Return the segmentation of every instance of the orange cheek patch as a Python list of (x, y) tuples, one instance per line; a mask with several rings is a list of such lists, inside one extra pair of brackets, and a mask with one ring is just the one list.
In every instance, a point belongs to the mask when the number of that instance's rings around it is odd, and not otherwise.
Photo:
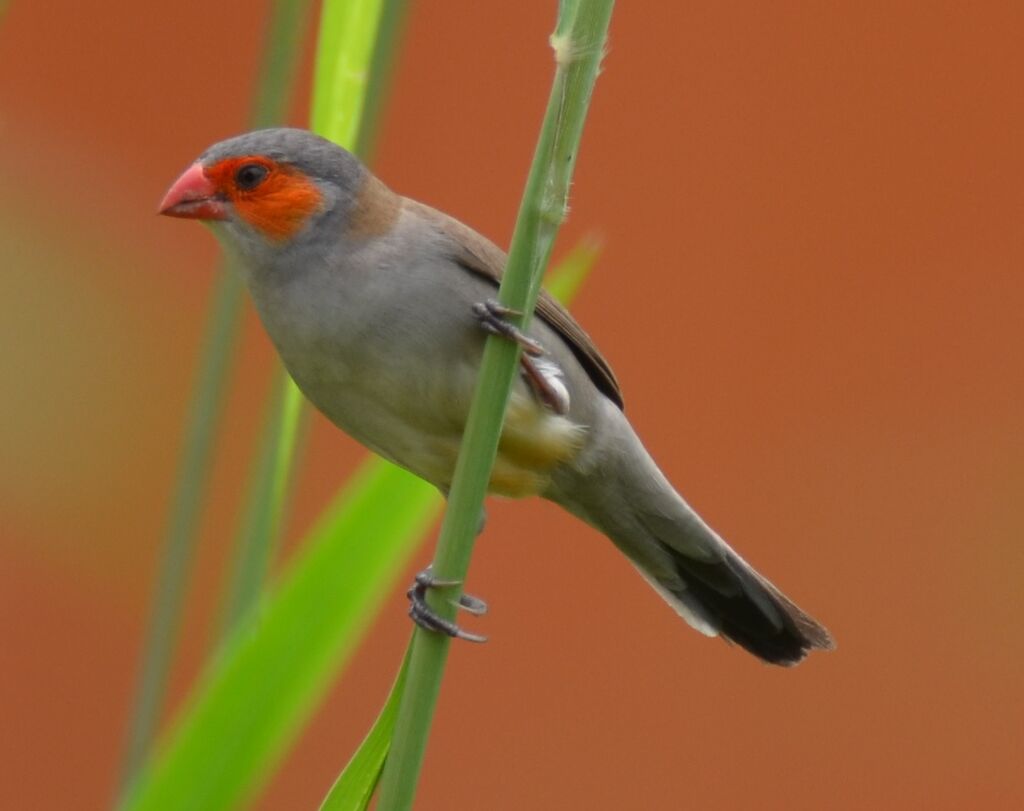
[(301, 230), (310, 216), (321, 208), (323, 201), (322, 195), (314, 183), (298, 172), (279, 169), (271, 173), (261, 185), (252, 191), (235, 191), (233, 196), (236, 209), (249, 224), (275, 241), (282, 241), (290, 238)]
[[(280, 242), (291, 238), (303, 228), (310, 216), (323, 207), (323, 197), (315, 183), (299, 171), (259, 156), (248, 156), (225, 160), (206, 170), (206, 174), (232, 202), (239, 215), (254, 228), (272, 240)], [(238, 189), (234, 179), (237, 169), (247, 163), (259, 163), (269, 171), (264, 181), (251, 190)]]

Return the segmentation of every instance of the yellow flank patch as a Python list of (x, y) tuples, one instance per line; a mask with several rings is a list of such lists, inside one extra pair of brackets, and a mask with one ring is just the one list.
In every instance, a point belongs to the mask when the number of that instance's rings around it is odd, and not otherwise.
[[(515, 392), (510, 402), (494, 466), (488, 486), (489, 492), (506, 497), (519, 498), (539, 494), (547, 487), (552, 470), (560, 464), (570, 461), (582, 447), (585, 429), (543, 407), (530, 396)], [(459, 448), (458, 436), (437, 437), (423, 449), (427, 451), (413, 467), (421, 475), (444, 489), (450, 486)]]
[(511, 462), (529, 469), (549, 470), (558, 464), (570, 460), (581, 447), (584, 431), (564, 417), (553, 414), (530, 398), (514, 394), (508, 409), (499, 447), (499, 455)]
[(538, 493), (545, 488), (553, 468), (572, 459), (582, 446), (584, 430), (564, 417), (552, 413), (531, 397), (513, 393), (498, 449), (498, 455), (489, 488), (499, 494), (514, 497), (521, 497)]
[(543, 490), (549, 480), (546, 472), (542, 473), (528, 470), (509, 463), (500, 456), (496, 459), (489, 482), (488, 488), (489, 492), (509, 498), (522, 498), (537, 494)]

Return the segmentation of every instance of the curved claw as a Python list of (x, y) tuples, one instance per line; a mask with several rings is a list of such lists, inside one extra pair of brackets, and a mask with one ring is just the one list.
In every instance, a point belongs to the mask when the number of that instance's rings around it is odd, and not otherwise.
[(487, 603), (483, 600), (468, 594), (461, 594), (457, 602), (457, 606), (468, 613), (477, 616), (484, 615), (488, 609)]
[(415, 576), (415, 582), (414, 589), (417, 585), (425, 590), (431, 588), (439, 588), (452, 587), (461, 585), (461, 581), (457, 580), (446, 580), (437, 578), (432, 571), (432, 565), (428, 565), (425, 569), (419, 572)]
[[(471, 642), (480, 643), (486, 642), (488, 637), (463, 630), (457, 624), (438, 615), (425, 601), (428, 588), (458, 586), (460, 581), (441, 580), (432, 575), (431, 566), (416, 575), (414, 585), (407, 591), (407, 596), (410, 601), (409, 616), (419, 626), (427, 630)], [(454, 604), (471, 614), (480, 615), (487, 611), (486, 602), (470, 595), (462, 594)]]
[(488, 637), (466, 631), (461, 628), (456, 624), (439, 616), (423, 604), (421, 607), (414, 602), (410, 605), (409, 616), (418, 626), (432, 632), (445, 634), (452, 637), (475, 643), (485, 643)]

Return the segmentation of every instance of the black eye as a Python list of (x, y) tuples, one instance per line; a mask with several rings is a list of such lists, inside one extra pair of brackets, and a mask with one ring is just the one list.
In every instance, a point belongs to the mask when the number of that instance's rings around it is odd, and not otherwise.
[(268, 171), (266, 167), (260, 164), (252, 163), (247, 163), (240, 167), (235, 174), (235, 182), (239, 189), (244, 190), (250, 190), (255, 188), (266, 178)]

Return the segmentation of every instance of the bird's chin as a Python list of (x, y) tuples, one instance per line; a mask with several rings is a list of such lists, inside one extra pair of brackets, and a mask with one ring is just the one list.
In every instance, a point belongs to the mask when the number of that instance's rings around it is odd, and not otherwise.
[(250, 268), (261, 264), (267, 257), (268, 246), (265, 240), (251, 229), (231, 218), (221, 220), (203, 220), (202, 222), (216, 238), (227, 256), (233, 260), (232, 266), (247, 272)]

